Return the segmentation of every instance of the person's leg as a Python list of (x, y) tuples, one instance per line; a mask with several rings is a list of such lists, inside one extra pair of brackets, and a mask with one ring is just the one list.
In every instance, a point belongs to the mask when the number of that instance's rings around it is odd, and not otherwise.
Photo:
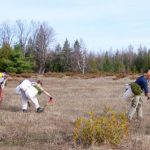
[(139, 103), (140, 96), (135, 96), (131, 103), (131, 105), (127, 114), (128, 119), (131, 120), (132, 120), (133, 117), (135, 113)]
[(40, 107), (38, 100), (36, 96), (35, 96), (31, 98), (30, 98), (34, 104), (38, 113), (45, 111), (44, 110), (44, 109)]
[(3, 97), (3, 92), (0, 84), (0, 103), (2, 103)]
[(31, 99), (31, 100), (34, 104), (36, 108), (36, 109), (40, 107), (38, 100), (36, 96), (33, 97), (29, 99)]
[(43, 110), (40, 106), (38, 100), (36, 96), (38, 92), (37, 89), (32, 86), (31, 87), (27, 89), (25, 93), (28, 98), (33, 102), (36, 108), (37, 112), (43, 112)]
[(143, 102), (141, 98), (140, 97), (139, 102), (137, 109), (137, 119), (141, 120), (142, 118), (143, 120)]
[(28, 103), (28, 99), (23, 91), (21, 91), (21, 103), (23, 112), (26, 112), (27, 111)]

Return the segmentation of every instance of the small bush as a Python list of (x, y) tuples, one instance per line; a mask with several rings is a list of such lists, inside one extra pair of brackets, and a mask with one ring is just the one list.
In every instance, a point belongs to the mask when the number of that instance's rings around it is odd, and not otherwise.
[(105, 108), (104, 111), (103, 115), (97, 116), (92, 112), (89, 113), (89, 118), (79, 117), (75, 122), (75, 127), (73, 135), (74, 144), (77, 145), (79, 144), (85, 146), (89, 146), (93, 144), (100, 145), (104, 143), (106, 143), (117, 146), (117, 145), (121, 143), (121, 141), (124, 137), (128, 135), (127, 119), (124, 113), (121, 113), (117, 114), (113, 111), (111, 109)]

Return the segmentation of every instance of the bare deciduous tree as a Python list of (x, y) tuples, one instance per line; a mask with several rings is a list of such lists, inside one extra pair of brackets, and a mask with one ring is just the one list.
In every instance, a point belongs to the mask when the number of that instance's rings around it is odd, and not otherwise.
[(72, 68), (74, 68), (74, 71), (80, 71), (80, 67), (81, 55), (81, 49), (80, 44), (78, 40), (76, 40), (73, 47), (72, 60)]
[(11, 26), (10, 25), (8, 22), (4, 22), (6, 23), (1, 24), (0, 29), (0, 41), (1, 45), (6, 44), (12, 45), (11, 44), (11, 43), (13, 39), (14, 35), (13, 31), (14, 31), (13, 27)]
[(81, 50), (80, 48), (81, 54), (81, 59), (82, 60), (78, 61), (78, 65), (80, 70), (84, 75), (85, 71), (85, 70), (87, 66), (87, 62), (86, 64), (87, 60), (87, 52), (85, 44), (81, 38), (80, 40), (80, 46)]
[(80, 43), (78, 40), (75, 41), (73, 49), (72, 60), (72, 67), (74, 71), (79, 71), (83, 73), (84, 74), (86, 66), (86, 50), (85, 45), (83, 41), (83, 40), (80, 39)]
[(30, 30), (27, 24), (24, 24), (26, 23), (20, 20), (18, 20), (16, 21), (17, 27), (16, 31), (17, 29), (17, 38), (19, 43), (18, 43), (21, 47), (21, 48), (25, 54), (25, 47), (27, 43), (30, 32)]
[(49, 52), (50, 48), (49, 47), (52, 42), (53, 42), (54, 38), (54, 30), (45, 23), (43, 23), (39, 25), (36, 31), (35, 36), (35, 50), (36, 58), (39, 70), (38, 68), (38, 72), (40, 73), (44, 73), (46, 64), (49, 57)]

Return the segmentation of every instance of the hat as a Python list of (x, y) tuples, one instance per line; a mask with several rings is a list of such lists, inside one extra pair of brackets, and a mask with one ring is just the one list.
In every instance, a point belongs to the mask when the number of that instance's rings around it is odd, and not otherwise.
[(0, 73), (0, 78), (4, 77), (3, 76), (3, 73)]

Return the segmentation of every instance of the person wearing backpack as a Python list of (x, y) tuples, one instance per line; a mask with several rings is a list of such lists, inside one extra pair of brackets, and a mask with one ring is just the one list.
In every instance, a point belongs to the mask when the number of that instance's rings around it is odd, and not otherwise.
[(148, 86), (148, 82), (150, 79), (150, 70), (147, 70), (149, 71), (145, 74), (137, 78), (136, 81), (130, 84), (126, 85), (126, 89), (124, 94), (123, 95), (123, 100), (131, 102), (130, 108), (129, 109), (127, 115), (128, 120), (131, 121), (135, 113), (137, 112), (137, 119), (141, 120), (142, 118), (143, 120), (143, 101), (141, 97), (141, 95), (144, 91), (144, 95), (147, 97), (147, 101), (150, 97), (150, 94)]
[(46, 93), (46, 89), (45, 91), (43, 87), (42, 89), (42, 83), (41, 81), (33, 82), (28, 79), (26, 79), (22, 81), (16, 88), (16, 92), (17, 94), (21, 94), (21, 100), (22, 110), (23, 112), (27, 112), (27, 109), (30, 104), (29, 101), (30, 99), (34, 104), (36, 109), (36, 113), (37, 112), (39, 113), (44, 111), (44, 107), (43, 109), (39, 104), (37, 97), (37, 94), (41, 94), (42, 92), (46, 94), (49, 98), (50, 99), (52, 99), (52, 97), (47, 91)]

